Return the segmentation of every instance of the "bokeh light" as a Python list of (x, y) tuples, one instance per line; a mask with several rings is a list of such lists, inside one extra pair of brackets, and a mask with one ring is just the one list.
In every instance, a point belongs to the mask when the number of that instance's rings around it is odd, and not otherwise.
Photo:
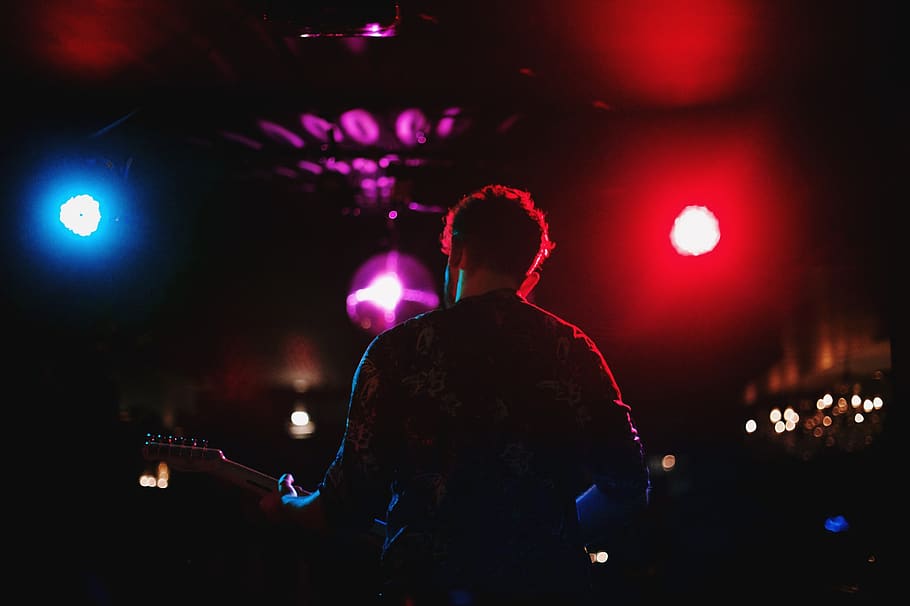
[(361, 265), (353, 277), (347, 298), (347, 313), (353, 324), (372, 334), (377, 334), (408, 318), (437, 307), (440, 300), (433, 277), (427, 268), (414, 257), (394, 250), (375, 255)]

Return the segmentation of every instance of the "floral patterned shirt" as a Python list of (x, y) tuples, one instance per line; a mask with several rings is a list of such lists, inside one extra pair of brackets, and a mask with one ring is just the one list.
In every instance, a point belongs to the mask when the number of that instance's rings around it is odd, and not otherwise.
[(611, 371), (595, 344), (580, 329), (509, 290), (496, 290), (411, 318), (377, 336), (366, 349), (354, 376), (344, 440), (319, 487), (332, 525), (364, 527), (377, 517), (387, 523), (382, 552), (382, 573), (387, 582), (443, 590), (546, 593), (585, 585), (591, 564), (577, 523), (576, 498), (594, 483), (619, 512), (646, 502), (650, 482), (639, 435)]

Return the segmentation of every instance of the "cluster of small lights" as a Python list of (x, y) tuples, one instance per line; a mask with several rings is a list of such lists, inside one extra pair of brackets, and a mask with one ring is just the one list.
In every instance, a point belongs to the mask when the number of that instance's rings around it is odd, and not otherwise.
[[(880, 395), (864, 397), (858, 393), (836, 397), (830, 393), (826, 393), (812, 404), (811, 400), (801, 400), (798, 407), (803, 411), (802, 416), (795, 406), (773, 407), (768, 414), (768, 425), (762, 425), (754, 417), (746, 420), (745, 429), (747, 434), (763, 433), (768, 436), (780, 438), (787, 449), (798, 453), (805, 457), (811, 456), (821, 446), (827, 448), (837, 447), (850, 451), (869, 446), (883, 427), (881, 413), (885, 402)], [(799, 440), (802, 436), (809, 440)]]
[(797, 426), (799, 419), (799, 415), (793, 408), (788, 406), (782, 411), (778, 408), (772, 409), (769, 415), (770, 422), (773, 424), (774, 433), (782, 433), (786, 431), (793, 431)]
[(159, 462), (157, 466), (156, 473), (147, 472), (140, 475), (139, 481), (140, 487), (165, 489), (169, 484), (169, 470), (168, 465), (164, 462)]

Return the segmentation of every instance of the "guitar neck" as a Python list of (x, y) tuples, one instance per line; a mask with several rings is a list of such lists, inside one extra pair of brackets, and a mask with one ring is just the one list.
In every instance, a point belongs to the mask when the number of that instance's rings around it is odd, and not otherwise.
[[(227, 458), (220, 449), (197, 445), (195, 440), (191, 441), (177, 440), (171, 437), (153, 436), (149, 434), (142, 450), (144, 458), (151, 460), (165, 461), (175, 469), (182, 471), (208, 473), (262, 496), (276, 491), (278, 487), (278, 479)], [(306, 495), (312, 493), (296, 485), (294, 487), (298, 495)]]
[[(253, 491), (261, 495), (265, 495), (273, 492), (277, 489), (278, 479), (226, 458), (223, 458), (219, 466), (213, 469), (213, 473), (234, 484)], [(295, 489), (299, 495), (309, 494), (310, 492), (296, 485)]]

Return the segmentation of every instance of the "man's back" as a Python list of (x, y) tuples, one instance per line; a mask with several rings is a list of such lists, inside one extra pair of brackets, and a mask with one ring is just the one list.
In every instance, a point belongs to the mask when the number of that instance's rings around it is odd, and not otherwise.
[(385, 482), (393, 490), (389, 503), (372, 502), (376, 515), (386, 511), (388, 536), (383, 552), (383, 572), (393, 593), (464, 591), (476, 601), (478, 596), (502, 598), (585, 595), (590, 564), (577, 523), (575, 498), (594, 482), (616, 502), (634, 501), (646, 492), (647, 475), (637, 434), (611, 373), (593, 343), (578, 329), (505, 289), (463, 299), (449, 309), (426, 313), (384, 333), (371, 344), (362, 362), (352, 404), (344, 456), (328, 472), (326, 490), (336, 502), (371, 494), (367, 488)]
[(609, 368), (594, 343), (579, 329), (525, 300), (539, 282), (541, 266), (554, 249), (545, 215), (527, 191), (491, 183), (461, 198), (447, 210), (439, 246), (447, 257), (443, 288), (445, 308), (419, 315), (376, 336), (367, 348), (354, 375), (343, 441), (315, 492), (298, 495), (291, 473), (281, 475), (275, 495), (263, 501), (262, 510), (284, 514), (309, 530), (368, 530), (377, 516), (386, 521), (381, 567), (385, 582), (382, 593), (392, 603), (420, 605), (550, 604), (588, 603), (591, 566), (580, 531), (576, 499), (593, 484), (603, 506), (595, 525), (599, 533), (622, 527), (646, 508), (650, 485), (639, 436)]

